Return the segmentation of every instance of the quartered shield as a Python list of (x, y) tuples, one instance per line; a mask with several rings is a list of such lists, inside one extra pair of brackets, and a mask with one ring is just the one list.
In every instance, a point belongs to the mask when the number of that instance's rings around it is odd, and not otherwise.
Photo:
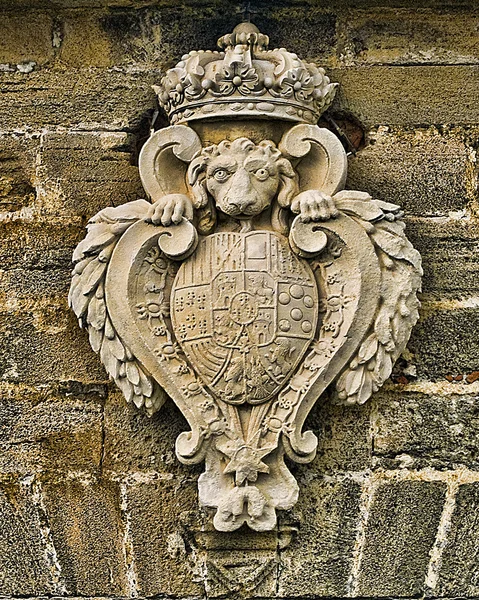
[(281, 389), (300, 361), (315, 335), (317, 323), (318, 292), (314, 276), (306, 262), (295, 256), (284, 238), (270, 231), (254, 231), (247, 233), (224, 232), (209, 236), (201, 241), (194, 255), (181, 265), (173, 285), (171, 301), (171, 314), (174, 333), (192, 368), (214, 395), (231, 404), (257, 404), (267, 401)]

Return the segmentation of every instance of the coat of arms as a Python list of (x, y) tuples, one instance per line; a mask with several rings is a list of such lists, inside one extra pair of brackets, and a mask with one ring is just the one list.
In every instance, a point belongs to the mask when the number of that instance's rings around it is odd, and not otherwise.
[(87, 235), (75, 251), (70, 303), (108, 372), (130, 402), (152, 414), (160, 409), (168, 394), (187, 418), (191, 430), (180, 435), (175, 446), (178, 458), (185, 463), (205, 462), (205, 471), (199, 478), (200, 503), (215, 510), (213, 524), (219, 531), (232, 531), (244, 524), (263, 532), (276, 526), (276, 510), (292, 508), (298, 498), (298, 485), (284, 462), (284, 455), (297, 462), (312, 461), (318, 441), (312, 431), (303, 431), (304, 422), (313, 404), (331, 385), (333, 401), (346, 404), (364, 403), (386, 381), (416, 322), (421, 271), (420, 257), (405, 237), (400, 208), (359, 191), (344, 191), (347, 163), (345, 151), (333, 132), (315, 125), (334, 97), (336, 84), (331, 84), (324, 71), (283, 49), (268, 50), (268, 38), (247, 22), (219, 40), (220, 52), (190, 52), (163, 79), (156, 92), (173, 125), (153, 133), (140, 154), (140, 172), (149, 200), (139, 200), (99, 212), (90, 222)]

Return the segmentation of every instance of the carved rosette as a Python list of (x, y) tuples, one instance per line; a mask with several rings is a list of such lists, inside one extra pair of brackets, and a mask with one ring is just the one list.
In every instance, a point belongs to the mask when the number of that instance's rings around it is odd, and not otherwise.
[[(253, 141), (239, 131), (230, 139), (208, 146), (190, 126), (175, 125), (152, 134), (140, 155), (140, 173), (149, 198), (102, 210), (90, 222), (86, 238), (77, 246), (69, 301), (109, 374), (131, 402), (153, 415), (169, 395), (187, 419), (191, 430), (180, 435), (175, 446), (178, 458), (186, 464), (205, 462), (205, 471), (199, 478), (200, 503), (215, 510), (213, 524), (219, 531), (232, 531), (244, 524), (261, 532), (275, 528), (278, 509), (290, 509), (298, 499), (298, 485), (283, 461), (285, 453), (297, 463), (313, 460), (318, 442), (312, 431), (303, 431), (304, 422), (313, 405), (332, 384), (334, 402), (361, 405), (386, 381), (417, 320), (421, 270), (420, 257), (405, 237), (400, 208), (361, 192), (344, 190), (347, 162), (343, 147), (331, 132), (303, 122), (286, 130), (278, 144), (271, 140)], [(222, 96), (254, 93), (259, 84), (252, 63), (229, 60), (208, 90)], [(181, 81), (186, 97), (198, 97), (204, 72), (197, 66), (195, 76)], [(239, 31), (235, 47), (264, 49), (267, 39)], [(286, 99), (314, 84), (299, 70)]]

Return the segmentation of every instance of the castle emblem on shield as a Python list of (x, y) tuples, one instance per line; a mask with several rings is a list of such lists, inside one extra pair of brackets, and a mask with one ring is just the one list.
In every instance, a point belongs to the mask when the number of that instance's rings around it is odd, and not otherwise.
[(258, 532), (275, 528), (279, 511), (294, 507), (300, 490), (283, 457), (306, 464), (314, 458), (318, 440), (313, 431), (304, 430), (305, 419), (318, 399), (350, 405), (365, 403), (387, 379), (417, 320), (421, 270), (420, 256), (405, 236), (400, 207), (371, 197), (366, 192), (345, 190), (347, 157), (339, 138), (316, 122), (333, 101), (336, 87), (321, 68), (305, 63), (285, 49), (268, 49), (269, 38), (248, 22), (218, 40), (220, 51), (191, 52), (169, 71), (155, 89), (172, 125), (152, 133), (141, 152), (139, 164), (147, 199), (102, 209), (89, 223), (87, 235), (74, 252), (74, 272), (68, 300), (101, 360), (128, 402), (152, 415), (171, 397), (191, 427), (176, 440), (176, 455), (185, 464), (205, 463), (205, 469), (198, 481), (200, 504), (211, 513), (216, 530), (233, 531), (245, 524)]

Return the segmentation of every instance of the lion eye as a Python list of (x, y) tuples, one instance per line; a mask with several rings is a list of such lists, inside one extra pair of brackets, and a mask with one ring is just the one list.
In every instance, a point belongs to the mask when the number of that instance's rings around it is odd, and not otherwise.
[(213, 176), (217, 181), (222, 182), (227, 180), (230, 174), (224, 169), (219, 169), (214, 172)]
[(255, 175), (258, 179), (262, 181), (266, 180), (269, 176), (269, 174), (267, 170), (263, 168), (259, 168), (255, 173)]

